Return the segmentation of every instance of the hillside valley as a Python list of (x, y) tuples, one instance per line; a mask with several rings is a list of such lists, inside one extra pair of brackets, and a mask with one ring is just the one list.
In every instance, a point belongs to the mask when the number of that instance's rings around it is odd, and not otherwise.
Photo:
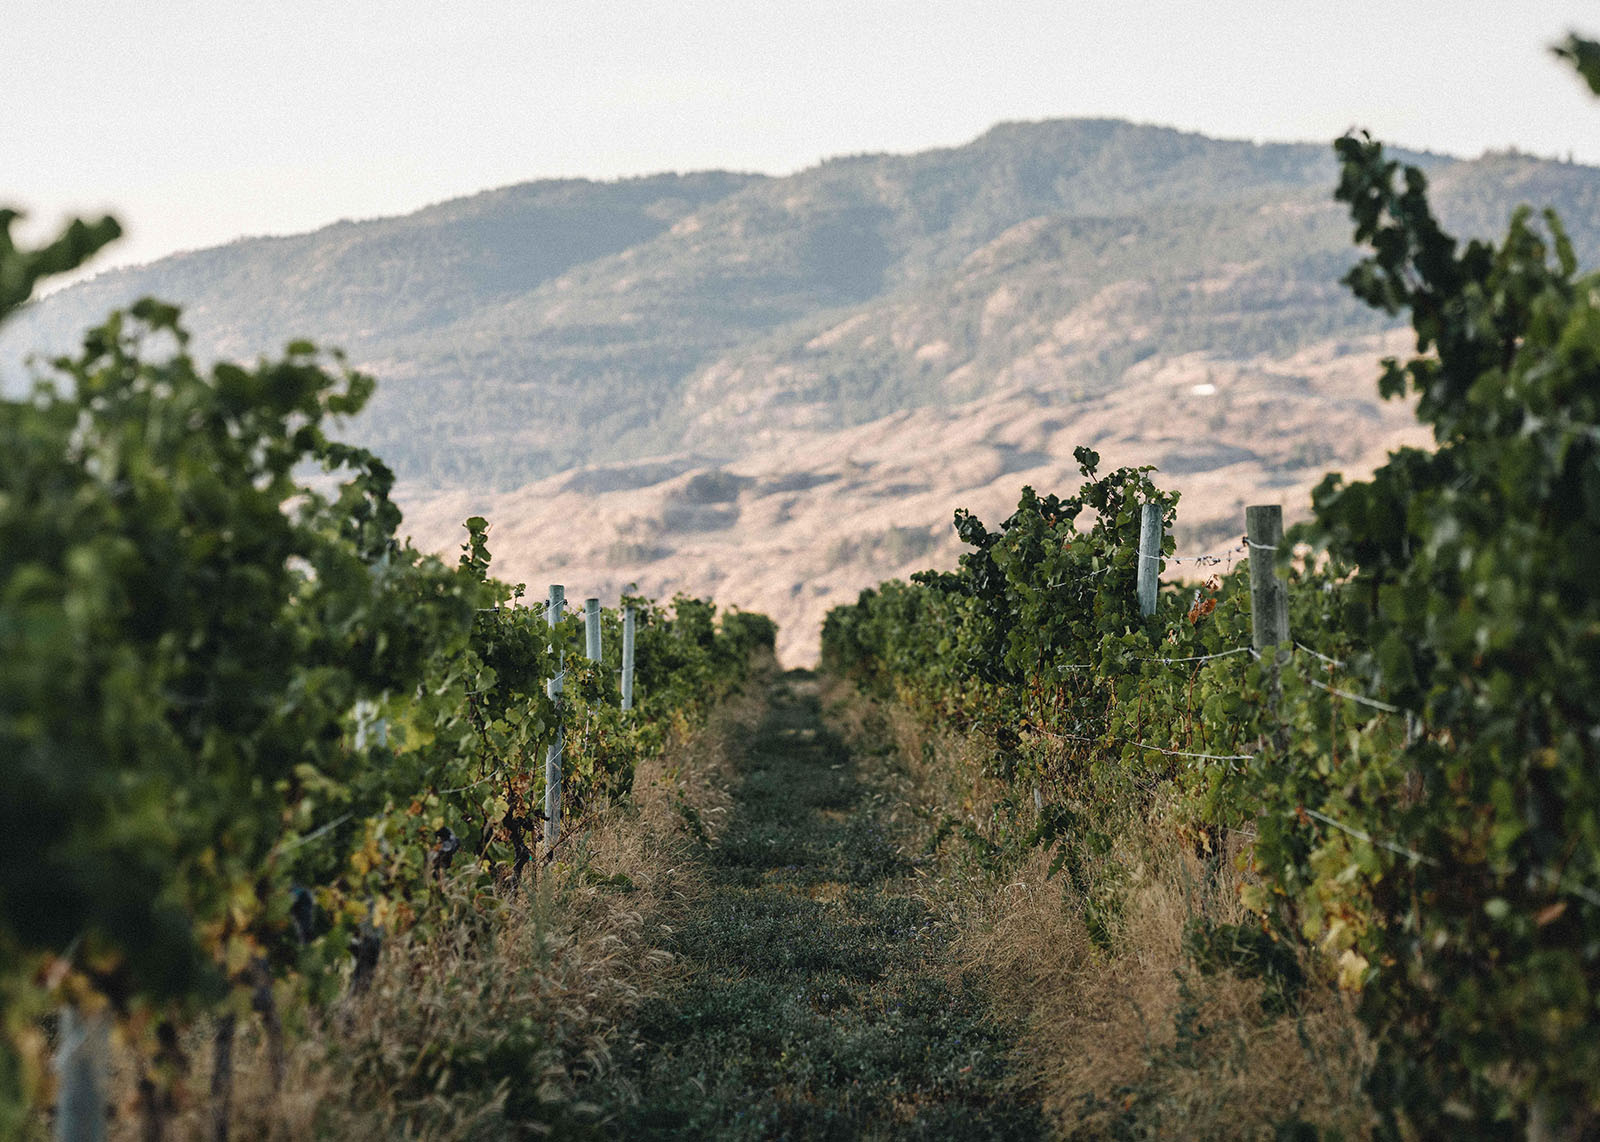
[[(689, 591), (776, 617), (786, 662), (811, 662), (824, 611), (884, 577), (955, 561), (951, 510), (963, 506), (996, 523), (1024, 485), (1067, 491), (1077, 482), (1073, 446), (1093, 444), (1110, 464), (1155, 464), (1180, 491), (1180, 555), (1228, 549), (1237, 541), (1244, 503), (1280, 502), (1294, 515), (1327, 469), (1360, 476), (1399, 443), (1426, 444), (1405, 406), (1376, 398), (1377, 360), (1409, 348), (1390, 320), (1359, 305), (1337, 281), (1355, 258), (1329, 146), (1228, 141), (1105, 119), (1002, 124), (967, 145), (910, 155), (852, 155), (782, 178), (723, 172), (529, 183), (440, 204), (401, 218), (341, 223), (297, 237), (250, 239), (100, 276), (32, 305), (0, 337), (0, 381), (16, 392), (27, 352), (65, 352), (107, 310), (149, 293), (184, 304), (197, 355), (254, 358), (302, 335), (338, 347), (379, 379), (378, 397), (347, 432), (396, 467), (409, 526), (420, 545), (452, 552), (467, 514), (488, 515), (498, 574), (533, 587), (564, 581), (570, 595)], [(1498, 235), (1518, 202), (1557, 208), (1586, 266), (1600, 254), (1600, 170), (1514, 154), (1467, 161), (1418, 154), (1446, 223), (1462, 235)]]

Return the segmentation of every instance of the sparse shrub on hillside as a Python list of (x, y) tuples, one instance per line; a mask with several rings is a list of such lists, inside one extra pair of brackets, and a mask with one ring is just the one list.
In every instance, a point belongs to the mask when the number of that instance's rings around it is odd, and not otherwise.
[(829, 547), (824, 560), (825, 568), (830, 569), (861, 562), (887, 569), (903, 565), (926, 554), (935, 546), (937, 541), (927, 528), (895, 526), (878, 532), (839, 536)]
[(605, 559), (609, 567), (626, 567), (656, 561), (671, 554), (671, 549), (663, 545), (641, 540), (617, 539), (606, 548)]
[(686, 483), (682, 494), (685, 502), (697, 505), (724, 504), (736, 501), (742, 488), (752, 481), (748, 478), (720, 470), (697, 473)]

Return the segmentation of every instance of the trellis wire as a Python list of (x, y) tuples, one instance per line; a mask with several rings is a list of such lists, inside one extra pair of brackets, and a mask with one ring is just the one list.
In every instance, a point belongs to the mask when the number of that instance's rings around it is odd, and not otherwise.
[(1135, 660), (1144, 662), (1164, 664), (1173, 664), (1208, 661), (1227, 657), (1243, 653), (1254, 653), (1253, 648), (1248, 646), (1240, 646), (1228, 650), (1200, 655), (1180, 657), (1144, 657)]
[(1171, 563), (1193, 563), (1207, 566), (1211, 566), (1226, 562), (1232, 555), (1245, 551), (1246, 544), (1241, 544), (1235, 547), (1219, 553), (1210, 553), (1193, 556), (1159, 555), (1140, 553), (1140, 558), (1155, 560), (1161, 560)]
[[(1171, 665), (1184, 663), (1208, 661), (1223, 658), (1242, 653), (1253, 653), (1252, 647), (1242, 646), (1218, 652), (1200, 655), (1179, 657), (1167, 657), (1135, 656), (1130, 660), (1134, 662)], [(1071, 671), (1100, 669), (1094, 664), (1069, 663), (1055, 665), (1054, 669)]]
[[(1242, 545), (1217, 553), (1210, 553), (1193, 556), (1161, 556), (1139, 553), (1138, 558), (1158, 560), (1176, 564), (1191, 563), (1204, 566), (1214, 566), (1230, 561), (1232, 556), (1244, 550), (1246, 545)], [(1096, 570), (1083, 573), (1079, 578), (1091, 578), (1101, 576), (1115, 569), (1114, 564), (1108, 562), (1106, 566)], [(1071, 581), (1072, 575), (1045, 584), (1048, 589), (1061, 586)]]
[(1212, 566), (1231, 561), (1233, 555), (1246, 551), (1247, 547), (1245, 542), (1221, 552), (1204, 554), (1192, 556), (1172, 556), (1166, 557), (1169, 562), (1178, 563), (1191, 563), (1204, 566)]
[(1091, 737), (1081, 735), (1063, 734), (1032, 726), (1032, 732), (1059, 740), (1096, 744), (1110, 741), (1167, 755), (1222, 761), (1237, 761), (1252, 760), (1256, 755), (1224, 755), (1174, 749), (1110, 735)]
[(1365, 842), (1410, 859), (1414, 862), (1437, 866), (1440, 862), (1416, 851), (1372, 835), (1368, 832), (1345, 824), (1318, 810), (1302, 807), (1301, 811), (1310, 817)]
[(465, 785), (444, 790), (436, 791), (436, 795), (443, 797), (465, 792), (494, 780), (500, 774), (491, 773)]
[(1309, 654), (1336, 667), (1343, 668), (1348, 664), (1342, 660), (1329, 656), (1313, 649), (1296, 640), (1293, 644), (1296, 648)]
[(347, 813), (327, 823), (308, 834), (282, 842), (273, 851), (273, 855), (280, 855), (312, 842), (318, 839), (352, 818), (353, 814)]
[(1311, 678), (1305, 678), (1306, 682), (1331, 694), (1389, 713), (1406, 713), (1402, 707), (1339, 689)]
[[(1087, 579), (1106, 574), (1115, 568), (1109, 562), (1105, 567), (1085, 573), (1077, 578)], [(1068, 576), (1046, 584), (1047, 589), (1063, 586), (1072, 580), (1073, 576)]]

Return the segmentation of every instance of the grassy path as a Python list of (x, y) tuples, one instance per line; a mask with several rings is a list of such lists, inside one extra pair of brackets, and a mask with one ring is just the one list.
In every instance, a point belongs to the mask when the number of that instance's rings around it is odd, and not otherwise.
[(983, 996), (972, 980), (959, 978), (947, 968), (947, 936), (912, 890), (909, 861), (880, 823), (882, 796), (875, 792), (870, 759), (855, 759), (822, 724), (815, 678), (795, 671), (775, 682), (767, 716), (738, 763), (733, 805), (705, 856), (710, 891), (683, 906), (666, 944), (688, 971), (674, 990), (643, 1005), (634, 1031), (640, 1044), (627, 1068), (638, 1102), (615, 1110), (617, 1132), (625, 1138), (1037, 1138), (1045, 1132), (1037, 1109), (1006, 1089), (1008, 1033), (989, 1018)]

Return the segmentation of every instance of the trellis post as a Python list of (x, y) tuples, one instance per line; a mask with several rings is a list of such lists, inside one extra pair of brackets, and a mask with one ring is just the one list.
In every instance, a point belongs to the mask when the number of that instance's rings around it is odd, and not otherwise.
[(1155, 613), (1158, 594), (1158, 582), (1163, 539), (1162, 510), (1159, 504), (1147, 503), (1142, 506), (1139, 552), (1139, 562), (1137, 572), (1137, 595), (1141, 615), (1147, 617)]
[[(562, 771), (562, 755), (564, 744), (564, 727), (560, 719), (559, 702), (563, 690), (564, 652), (558, 650), (555, 672), (547, 684), (547, 696), (557, 704), (557, 718), (552, 742), (547, 748), (545, 768), (545, 840), (547, 851), (555, 845), (559, 837), (560, 825)], [(563, 585), (551, 584), (549, 590), (546, 611), (547, 624), (553, 633), (563, 616), (565, 599)]]
[(1259, 505), (1246, 507), (1246, 529), (1249, 554), (1252, 619), (1252, 646), (1258, 651), (1280, 646), (1290, 640), (1286, 584), (1276, 570), (1276, 552), (1283, 538), (1282, 509), (1279, 505)]
[(622, 671), (621, 682), (621, 709), (631, 711), (633, 704), (635, 647), (637, 615), (635, 607), (627, 605), (624, 609), (623, 620)]
[(601, 659), (601, 616), (600, 599), (590, 596), (585, 603), (586, 635), (586, 658), (591, 662), (598, 663)]
[(58, 1089), (54, 1136), (60, 1142), (100, 1142), (106, 1137), (106, 1105), (107, 1026), (105, 1011), (85, 1015), (70, 1003), (59, 1007), (58, 1042), (55, 1059)]

